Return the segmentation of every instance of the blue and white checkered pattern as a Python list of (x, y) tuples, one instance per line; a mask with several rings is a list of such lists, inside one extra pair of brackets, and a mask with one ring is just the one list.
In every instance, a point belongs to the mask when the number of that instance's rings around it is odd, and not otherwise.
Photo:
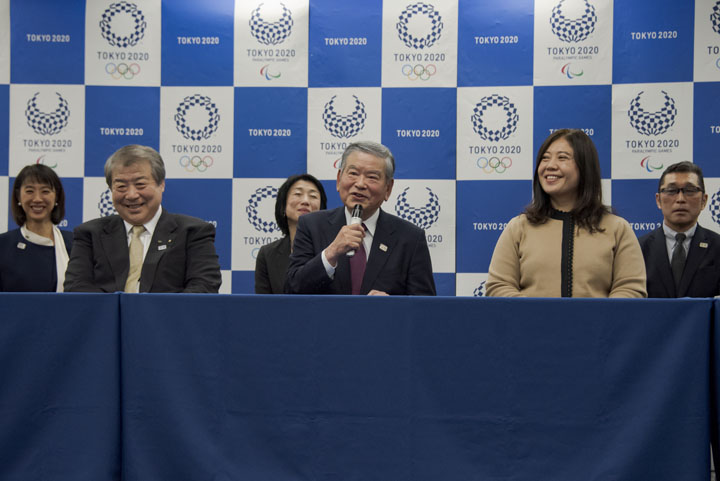
[(252, 35), (263, 45), (277, 45), (283, 43), (288, 36), (292, 33), (292, 28), (294, 23), (291, 12), (285, 5), (281, 3), (282, 15), (278, 21), (274, 22), (268, 22), (263, 19), (261, 15), (261, 11), (262, 3), (253, 11), (249, 23)]
[(341, 139), (345, 139), (354, 137), (364, 128), (367, 117), (364, 103), (356, 96), (352, 96), (355, 100), (355, 106), (353, 111), (346, 115), (342, 115), (337, 112), (335, 108), (335, 101), (337, 96), (333, 96), (326, 104), (322, 117), (325, 128), (334, 137)]
[[(186, 139), (197, 141), (210, 138), (217, 129), (220, 118), (219, 112), (217, 107), (210, 97), (195, 94), (195, 95), (185, 97), (178, 107), (177, 112), (174, 117), (177, 129)], [(187, 119), (188, 112), (192, 109), (199, 109), (204, 110), (207, 117), (207, 123), (201, 128), (193, 128), (189, 126)]]
[(56, 92), (58, 99), (58, 106), (53, 112), (44, 112), (40, 111), (37, 105), (38, 97), (39, 93), (37, 93), (27, 102), (27, 106), (25, 113), (27, 124), (38, 134), (51, 136), (57, 134), (67, 125), (70, 114), (68, 103), (61, 94)]
[(573, 19), (569, 19), (564, 15), (563, 4), (565, 0), (561, 0), (553, 9), (550, 22), (553, 33), (564, 42), (575, 43), (585, 40), (595, 29), (597, 18), (595, 11), (595, 7), (585, 0), (585, 9), (583, 13), (579, 18)]
[[(419, 3), (408, 5), (406, 9), (402, 12), (396, 25), (398, 35), (405, 45), (410, 48), (417, 49), (422, 49), (433, 46), (439, 39), (442, 33), (443, 27), (442, 18), (432, 5), (419, 2)], [(421, 37), (417, 37), (410, 33), (409, 24), (411, 20), (415, 16), (425, 16), (431, 25), (430, 31), (425, 35)]]
[[(252, 270), (259, 247), (280, 237), (273, 210), (277, 189), (288, 176), (307, 171), (319, 177), (327, 190), (329, 208), (340, 205), (334, 182), (342, 150), (356, 140), (377, 140), (391, 148), (396, 158), (395, 187), (383, 208), (425, 229), (440, 294), (482, 295), (492, 250), (506, 223), (529, 203), (536, 149), (552, 130), (567, 127), (583, 128), (595, 142), (599, 152), (605, 198), (640, 235), (658, 226), (661, 218), (654, 201), (658, 177), (670, 163), (691, 159), (703, 168), (709, 201), (700, 224), (720, 232), (720, 0), (607, 2), (598, 0), (501, 1), (445, 0), (355, 2), (340, 0), (67, 0), (10, 0), (8, 9), (0, 6), (0, 32), (11, 32), (0, 44), (0, 192), (7, 192), (21, 166), (37, 162), (56, 168), (67, 191), (65, 228), (115, 212), (102, 170), (106, 158), (120, 146), (136, 142), (160, 150), (168, 172), (162, 208), (199, 217), (217, 226), (216, 241), (227, 292), (253, 292)], [(7, 204), (0, 214), (0, 231), (13, 227)]]
[(276, 197), (278, 192), (277, 188), (269, 186), (259, 188), (252, 194), (248, 200), (248, 204), (246, 207), (246, 212), (250, 223), (258, 232), (272, 233), (280, 230), (274, 219), (268, 220), (261, 218), (258, 209), (260, 203), (266, 199), (272, 199)]
[(408, 187), (398, 196), (395, 206), (395, 211), (398, 216), (416, 225), (424, 230), (428, 230), (438, 219), (441, 209), (438, 197), (430, 188), (426, 187), (429, 197), (427, 203), (421, 207), (412, 207), (407, 199)]
[[(472, 122), (474, 131), (484, 140), (495, 142), (506, 139), (515, 132), (519, 118), (517, 109), (508, 97), (503, 96), (496, 94), (482, 98), (473, 110)], [(486, 125), (485, 115), (490, 108), (500, 108), (504, 113), (506, 123), (498, 129), (492, 129)]]
[(663, 92), (665, 100), (661, 109), (655, 112), (647, 112), (641, 105), (641, 97), (644, 92), (641, 91), (631, 102), (628, 112), (628, 116), (631, 124), (638, 132), (644, 135), (649, 136), (664, 134), (668, 129), (674, 125), (677, 114), (677, 110), (674, 99), (669, 96), (664, 90)]
[[(99, 24), (103, 38), (112, 46), (122, 48), (136, 45), (144, 36), (147, 24), (144, 16), (141, 10), (139, 10), (136, 4), (124, 1), (121, 1), (116, 3), (112, 3), (105, 11)], [(133, 31), (128, 35), (119, 35), (114, 32), (112, 27), (113, 19), (121, 14), (130, 15), (133, 20)]]

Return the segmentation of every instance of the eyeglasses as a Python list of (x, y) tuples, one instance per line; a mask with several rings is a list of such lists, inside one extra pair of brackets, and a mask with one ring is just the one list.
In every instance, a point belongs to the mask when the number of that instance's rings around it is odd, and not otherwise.
[(669, 197), (673, 197), (677, 196), (681, 191), (685, 197), (694, 197), (704, 191), (700, 188), (692, 185), (689, 185), (681, 188), (673, 187), (660, 189), (660, 193), (664, 195)]

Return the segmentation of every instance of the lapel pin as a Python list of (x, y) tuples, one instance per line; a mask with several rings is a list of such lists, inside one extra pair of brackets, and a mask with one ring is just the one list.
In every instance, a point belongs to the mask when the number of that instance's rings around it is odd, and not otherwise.
[(708, 248), (708, 243), (706, 242), (700, 242), (699, 245), (700, 248)]
[(158, 251), (161, 251), (167, 249), (167, 245), (159, 245), (158, 247)]
[(381, 243), (379, 246), (379, 249), (384, 252), (387, 252), (388, 248), (385, 244)]
[(18, 242), (17, 247), (19, 249), (24, 250), (26, 248), (26, 244), (22, 242)]

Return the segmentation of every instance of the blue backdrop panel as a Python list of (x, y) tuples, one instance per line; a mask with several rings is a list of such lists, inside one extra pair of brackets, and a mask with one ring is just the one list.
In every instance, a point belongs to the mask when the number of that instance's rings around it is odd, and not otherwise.
[[(621, 205), (622, 209), (617, 209), (617, 214), (628, 221), (638, 237), (647, 233), (662, 225), (663, 218), (662, 213), (658, 208), (655, 201), (655, 195), (658, 190), (658, 180), (654, 179), (650, 180), (612, 180), (613, 200), (613, 204)], [(631, 199), (643, 199), (643, 201), (634, 201)]]
[(688, 3), (671, 0), (642, 0), (629, 3), (617, 4), (614, 10), (613, 65), (613, 83), (671, 82), (693, 81), (693, 72), (694, 12)]
[(159, 150), (159, 131), (160, 87), (113, 87), (87, 86), (85, 90), (86, 100), (85, 154), (85, 176), (104, 177), (104, 166), (107, 159), (116, 149), (128, 144), (147, 145)]
[(383, 92), (382, 142), (391, 149), (396, 159), (403, 159), (397, 166), (395, 178), (454, 179), (456, 174), (456, 89), (432, 88), (403, 89), (397, 88), (385, 88)]
[(512, 218), (520, 214), (531, 200), (531, 181), (506, 181), (502, 182), (486, 181), (457, 181), (457, 189), (458, 207), (457, 242), (457, 272), (487, 272), (495, 245), (506, 223)]
[(611, 178), (611, 122), (612, 88), (609, 84), (599, 86), (539, 87), (534, 88), (534, 109), (535, 113), (534, 136), (534, 153), (538, 150), (551, 131), (563, 128), (581, 128), (591, 137), (598, 151), (602, 177)]
[[(166, 179), (166, 191), (163, 196), (163, 206), (170, 212), (195, 216), (213, 224), (216, 228), (215, 246), (221, 269), (230, 269), (231, 263), (231, 248), (232, 226), (231, 216), (232, 206), (232, 180), (226, 179), (199, 180), (179, 179)], [(177, 207), (182, 205), (182, 209)]]
[(533, 0), (507, 0), (500, 2), (478, 2), (474, 0), (460, 0), (458, 20), (458, 86), (533, 85), (533, 16), (526, 13), (533, 11)]
[(310, 0), (311, 7), (309, 45), (309, 87), (379, 87), (381, 83), (382, 17), (382, 0), (366, 0), (362, 2), (339, 2), (335, 0)]
[(234, 0), (214, 0), (210, 10), (205, 3), (192, 0), (174, 0), (162, 3), (162, 84), (170, 86), (192, 86), (205, 85), (216, 86), (233, 84), (233, 22)]
[(694, 150), (693, 154), (694, 160), (702, 169), (705, 177), (720, 177), (720, 83), (695, 83), (694, 88), (694, 127), (693, 131), (694, 139)]
[(122, 295), (123, 442), (124, 480), (148, 479), (363, 479), (426, 480), (449, 479), (602, 479), (610, 475), (618, 479), (704, 479), (708, 476), (710, 341), (708, 334), (711, 304), (705, 301), (509, 300), (505, 299), (371, 298), (326, 298), (300, 297)]
[(307, 88), (236, 88), (235, 92), (234, 169), (234, 177), (286, 177), (293, 174), (307, 172)]
[(0, 478), (4, 481), (107, 481), (120, 479), (120, 457), (119, 300), (117, 296), (84, 295), (0, 294), (0, 437)]
[(59, 2), (52, 0), (25, 0), (21, 2), (11, 1), (11, 43), (13, 51), (11, 58), (11, 82), (22, 83), (80, 84), (84, 83), (85, 27), (85, 0), (66, 0)]

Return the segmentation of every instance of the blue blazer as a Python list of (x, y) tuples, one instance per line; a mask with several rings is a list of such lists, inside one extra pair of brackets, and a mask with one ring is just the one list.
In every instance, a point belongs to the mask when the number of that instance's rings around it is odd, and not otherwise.
[(692, 238), (679, 288), (676, 292), (663, 230), (661, 227), (645, 235), (639, 239), (645, 262), (647, 277), (648, 298), (710, 297), (720, 295), (720, 235), (698, 225), (695, 234)]
[[(373, 289), (384, 291), (391, 295), (436, 295), (430, 255), (424, 231), (411, 223), (380, 210), (376, 228), (360, 293), (366, 294)], [(300, 216), (287, 274), (285, 292), (299, 294), (351, 294), (351, 281), (349, 259), (344, 255), (339, 259), (334, 278), (329, 278), (322, 263), (321, 252), (330, 245), (346, 222), (344, 206), (332, 210), (318, 211)]]
[[(19, 228), (0, 235), (0, 291), (9, 292), (55, 292), (57, 287), (57, 275), (55, 253), (55, 247), (36, 245), (24, 239)], [(61, 231), (66, 248), (70, 252), (73, 241), (72, 233), (68, 231)], [(18, 244), (22, 244), (25, 248), (19, 248)]]

